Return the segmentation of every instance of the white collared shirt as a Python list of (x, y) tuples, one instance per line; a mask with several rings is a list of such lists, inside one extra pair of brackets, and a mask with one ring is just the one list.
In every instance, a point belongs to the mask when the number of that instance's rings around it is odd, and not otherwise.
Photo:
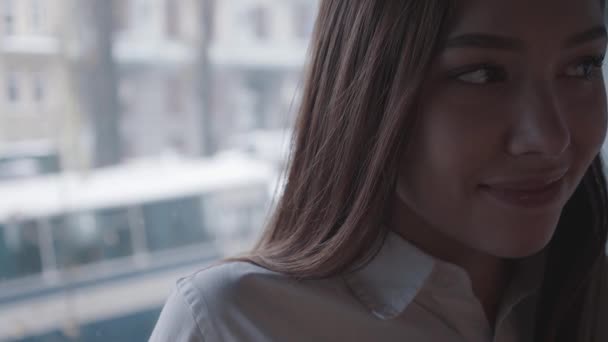
[(537, 288), (542, 274), (542, 265), (537, 257), (525, 259), (510, 285), (500, 306), (495, 327), (490, 327), (481, 304), (473, 294), (469, 277), (463, 269), (429, 256), (394, 233), (390, 233), (380, 251), (365, 267), (355, 272), (326, 279), (300, 281), (246, 262), (230, 262), (206, 269), (181, 279), (165, 305), (150, 341), (155, 342), (201, 341), (210, 342), (249, 341), (348, 341), (485, 342), (532, 342), (533, 322)]

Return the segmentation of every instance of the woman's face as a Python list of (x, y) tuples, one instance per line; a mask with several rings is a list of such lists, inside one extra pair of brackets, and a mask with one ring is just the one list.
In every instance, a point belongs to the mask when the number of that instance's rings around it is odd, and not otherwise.
[(399, 215), (407, 222), (421, 223), (402, 228), (414, 235), (426, 235), (426, 240), (448, 240), (493, 256), (512, 258), (530, 255), (542, 249), (552, 237), (562, 210), (600, 149), (606, 133), (606, 94), (600, 65), (606, 48), (606, 33), (599, 0), (455, 0), (456, 9), (446, 40), (433, 63), (421, 93), (418, 125), (404, 154), (397, 192)]

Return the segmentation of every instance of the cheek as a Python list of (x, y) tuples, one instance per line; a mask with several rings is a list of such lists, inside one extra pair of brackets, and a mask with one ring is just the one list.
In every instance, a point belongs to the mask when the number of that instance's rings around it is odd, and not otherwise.
[(570, 129), (573, 148), (577, 157), (585, 159), (592, 159), (599, 151), (606, 137), (607, 123), (606, 98), (604, 87), (599, 87), (596, 95), (580, 99), (574, 98), (564, 104), (564, 110), (567, 114), (567, 122)]
[(460, 216), (469, 212), (476, 187), (480, 181), (480, 173), (496, 156), (500, 147), (500, 122), (496, 120), (488, 120), (480, 119), (481, 116), (489, 117), (492, 113), (480, 113), (479, 105), (471, 105), (469, 101), (447, 101), (444, 97), (439, 101), (429, 101), (430, 105), (421, 112), (421, 116), (409, 146), (409, 152), (404, 155), (401, 174), (402, 190), (409, 198), (410, 205), (425, 211), (443, 212), (451, 215)]
[(563, 108), (567, 121), (571, 136), (572, 177), (573, 175), (573, 192), (588, 168), (601, 149), (606, 137), (607, 125), (607, 120), (606, 99), (605, 90), (602, 83), (602, 87), (598, 86), (594, 91), (583, 96), (571, 96), (577, 92), (572, 92), (570, 97), (564, 96)]
[(418, 161), (424, 161), (425, 170), (421, 170), (421, 174), (430, 174), (452, 183), (477, 183), (480, 172), (500, 154), (503, 147), (504, 128), (506, 124), (500, 119), (508, 117), (488, 108), (497, 108), (477, 101), (469, 101), (449, 96), (442, 96), (425, 109), (418, 128), (419, 133), (412, 145), (412, 151), (416, 153)]

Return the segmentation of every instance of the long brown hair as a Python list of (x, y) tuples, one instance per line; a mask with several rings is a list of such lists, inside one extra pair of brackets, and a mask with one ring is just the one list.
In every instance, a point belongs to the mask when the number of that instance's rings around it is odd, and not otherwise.
[[(322, 0), (312, 40), (303, 96), (294, 136), (285, 187), (263, 236), (249, 255), (250, 260), (272, 270), (300, 278), (321, 278), (341, 273), (356, 264), (363, 264), (373, 256), (387, 232), (381, 223), (389, 208), (388, 202), (394, 191), (401, 152), (406, 147), (408, 136), (416, 122), (415, 109), (420, 86), (442, 39), (450, 11), (450, 0)], [(536, 341), (575, 341), (579, 328), (577, 314), (592, 280), (592, 268), (603, 255), (608, 230), (606, 184), (599, 155), (592, 164), (579, 187), (564, 209), (555, 235), (549, 246), (547, 266), (537, 313)]]

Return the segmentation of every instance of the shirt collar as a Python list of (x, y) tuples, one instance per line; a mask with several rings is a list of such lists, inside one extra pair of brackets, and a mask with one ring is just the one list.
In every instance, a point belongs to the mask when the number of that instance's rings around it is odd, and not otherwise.
[(393, 232), (390, 231), (377, 255), (366, 265), (361, 269), (345, 276), (346, 283), (358, 298), (364, 304), (379, 318), (386, 319), (393, 318), (403, 311), (423, 286), (425, 281), (432, 271), (434, 263), (433, 258), (420, 250)]
[[(377, 255), (373, 258), (362, 268), (344, 276), (344, 280), (355, 296), (377, 317), (383, 319), (393, 319), (405, 310), (433, 274), (435, 280), (438, 273), (441, 278), (449, 277), (459, 283), (465, 282), (470, 283), (468, 276), (464, 270), (457, 266), (438, 260), (419, 249), (396, 233), (390, 231)], [(521, 266), (515, 276), (506, 294), (509, 309), (520, 300), (533, 292), (538, 288), (542, 275), (542, 267), (544, 260), (544, 254), (539, 256), (522, 259)]]

